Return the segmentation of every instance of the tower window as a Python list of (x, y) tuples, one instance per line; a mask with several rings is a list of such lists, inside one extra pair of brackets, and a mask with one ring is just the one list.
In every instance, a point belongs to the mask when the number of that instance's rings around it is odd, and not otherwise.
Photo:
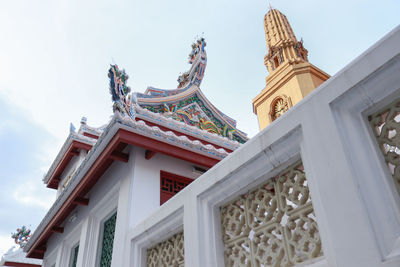
[(180, 191), (193, 181), (192, 179), (184, 177), (163, 171), (161, 171), (160, 178), (160, 205), (161, 205), (171, 198)]
[(279, 65), (279, 61), (277, 56), (275, 56), (273, 60), (274, 60), (274, 65), (276, 69)]

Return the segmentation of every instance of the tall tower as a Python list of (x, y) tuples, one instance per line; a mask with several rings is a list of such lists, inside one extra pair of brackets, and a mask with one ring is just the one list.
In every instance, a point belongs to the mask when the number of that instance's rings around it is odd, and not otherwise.
[(259, 123), (260, 131), (264, 128), (303, 98), (314, 89), (329, 78), (330, 76), (323, 71), (308, 62), (308, 52), (303, 46), (303, 40), (298, 41), (285, 15), (279, 11), (271, 8), (264, 17), (264, 27), (268, 53), (264, 58), (264, 63), (268, 70), (269, 74), (266, 78), (266, 86), (253, 100), (253, 112), (257, 115)]

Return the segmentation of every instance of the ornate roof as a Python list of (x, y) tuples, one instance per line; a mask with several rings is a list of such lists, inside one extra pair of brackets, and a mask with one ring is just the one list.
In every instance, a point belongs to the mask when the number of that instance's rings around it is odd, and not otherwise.
[(135, 145), (159, 153), (163, 153), (207, 168), (212, 167), (247, 140), (246, 135), (236, 129), (236, 122), (215, 108), (205, 97), (199, 88), (206, 64), (205, 39), (200, 39), (193, 45), (189, 60), (192, 65), (191, 69), (180, 76), (178, 80), (178, 88), (173, 90), (164, 90), (152, 88), (148, 88), (144, 94), (130, 93), (130, 88), (125, 84), (129, 76), (115, 64), (109, 70), (110, 86), (109, 90), (112, 96), (114, 114), (111, 120), (107, 125), (97, 128), (86, 125), (86, 118), (82, 119), (80, 129), (75, 133), (75, 128), (72, 124), (70, 134), (44, 180), (48, 184), (59, 176), (69, 161), (71, 156), (76, 155), (73, 145), (78, 143), (84, 146), (88, 152), (81, 163), (73, 173), (69, 182), (60, 194), (24, 248), (28, 252), (30, 257), (44, 257), (35, 253), (33, 248), (45, 243), (51, 234), (50, 228), (57, 223), (55, 217), (63, 219), (67, 217), (75, 195), (85, 195), (90, 188), (77, 186), (83, 183), (95, 183), (102, 174), (89, 171), (93, 166), (114, 160), (111, 148), (115, 142), (119, 148), (123, 149), (128, 144)]
[[(127, 132), (147, 137), (153, 140), (169, 144), (174, 147), (191, 151), (196, 154), (196, 157), (189, 157), (194, 160), (202, 156), (213, 159), (214, 163), (210, 164), (213, 165), (230, 154), (223, 148), (218, 148), (211, 144), (204, 144), (198, 140), (191, 140), (185, 135), (178, 136), (173, 131), (164, 130), (157, 126), (149, 125), (144, 120), (135, 120), (130, 117), (120, 113), (116, 112), (106, 127), (102, 128), (102, 133), (94, 142), (93, 146), (73, 174), (70, 181), (57, 198), (33, 234), (24, 248), (25, 252), (32, 250), (32, 246), (37, 246), (36, 242), (41, 242), (39, 239), (45, 235), (49, 225), (55, 217), (58, 214), (69, 210), (63, 206), (67, 205), (68, 200), (71, 195), (77, 189), (79, 184), (84, 180), (88, 178), (88, 172), (104, 151), (118, 131), (123, 130)], [(238, 143), (228, 140), (228, 142), (238, 145)], [(178, 125), (183, 123), (173, 121)]]
[(125, 85), (128, 78), (124, 70), (120, 71), (117, 65), (112, 65), (109, 72), (110, 82), (110, 90), (114, 104), (114, 111), (119, 111), (134, 118), (137, 113), (136, 109), (139, 107), (172, 119), (214, 134), (242, 143), (246, 142), (248, 139), (246, 134), (236, 128), (236, 121), (223, 113), (214, 106), (204, 95), (200, 89), (200, 85), (204, 76), (207, 60), (207, 55), (205, 49), (206, 43), (204, 38), (200, 38), (196, 42), (192, 44), (192, 50), (189, 56), (190, 69), (178, 77), (178, 85), (176, 89), (160, 89), (152, 87), (148, 87), (145, 93), (137, 93), (129, 94), (130, 88)]

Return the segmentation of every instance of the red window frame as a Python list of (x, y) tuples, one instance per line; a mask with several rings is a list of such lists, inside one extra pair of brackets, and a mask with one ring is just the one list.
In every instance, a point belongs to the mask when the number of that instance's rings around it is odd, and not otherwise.
[(193, 181), (193, 179), (192, 179), (171, 173), (164, 171), (160, 171), (160, 205), (161, 205), (167, 201)]

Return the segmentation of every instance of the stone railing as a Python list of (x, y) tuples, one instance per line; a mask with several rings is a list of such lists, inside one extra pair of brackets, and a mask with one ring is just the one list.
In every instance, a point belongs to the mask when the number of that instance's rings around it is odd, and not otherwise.
[[(173, 247), (174, 242), (165, 240), (176, 238), (176, 233), (185, 232), (184, 253), (169, 252), (168, 257), (184, 257), (185, 266), (195, 267), (250, 266), (321, 266), (400, 266), (400, 197), (398, 193), (400, 181), (399, 167), (400, 163), (399, 119), (400, 101), (400, 28), (398, 27), (389, 34), (241, 147), (193, 182), (163, 205), (152, 215), (131, 229), (128, 237), (131, 251), (127, 265), (145, 267), (148, 263), (159, 262), (159, 254), (167, 242)], [(177, 265), (181, 263), (179, 259), (173, 258)]]

